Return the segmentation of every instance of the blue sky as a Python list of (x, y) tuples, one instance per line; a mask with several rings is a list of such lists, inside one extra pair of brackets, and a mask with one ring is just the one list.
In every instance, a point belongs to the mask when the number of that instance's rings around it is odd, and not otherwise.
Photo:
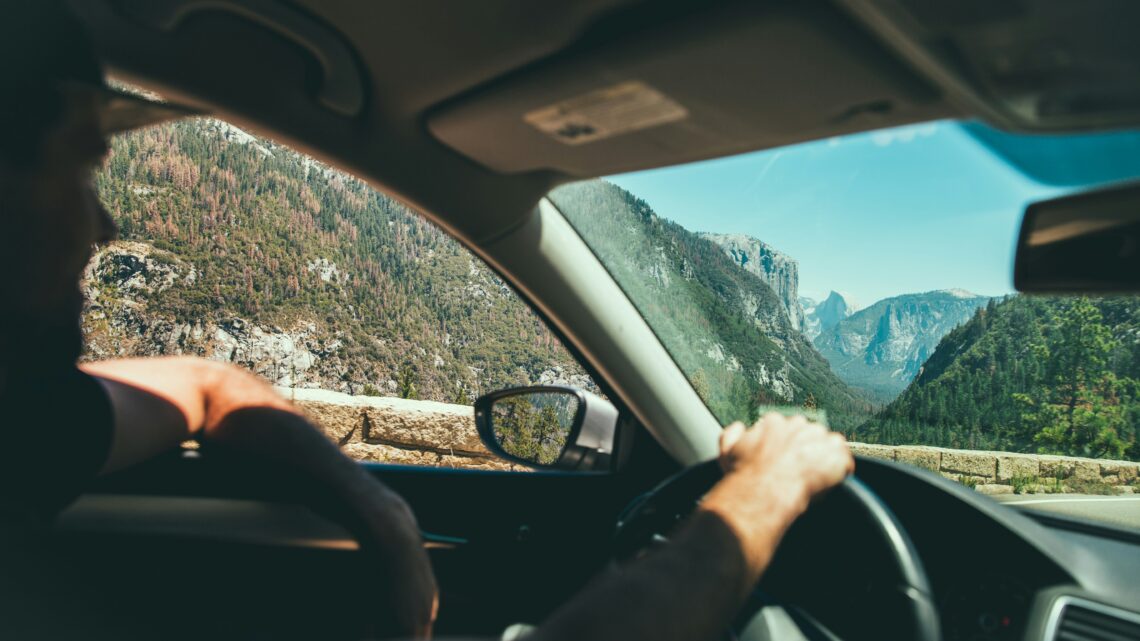
[(744, 233), (760, 239), (799, 261), (800, 294), (820, 299), (831, 290), (847, 292), (862, 306), (896, 294), (960, 287), (980, 294), (997, 295), (1012, 291), (1012, 255), (1021, 216), (1026, 203), (1060, 193), (1062, 189), (1036, 182), (1001, 160), (957, 123), (944, 121), (866, 133), (682, 166), (614, 176), (609, 179), (647, 201), (658, 214), (694, 231)]

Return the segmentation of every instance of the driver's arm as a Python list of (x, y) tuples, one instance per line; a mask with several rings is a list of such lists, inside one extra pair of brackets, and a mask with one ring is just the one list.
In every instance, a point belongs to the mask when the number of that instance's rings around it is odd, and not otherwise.
[(739, 422), (726, 428), (721, 437), (721, 460), (726, 474), (670, 543), (602, 578), (553, 615), (527, 640), (662, 641), (719, 638), (762, 574), (787, 528), (807, 507), (812, 497), (840, 483), (855, 467), (843, 437), (801, 417), (791, 418), (769, 413), (748, 431)]
[(311, 484), (313, 502), (325, 509), (332, 507), (345, 515), (344, 522), (381, 563), (379, 570), (392, 599), (390, 612), (395, 613), (401, 632), (419, 637), (429, 635), (437, 604), (436, 586), (414, 516), (404, 501), (344, 455), (290, 404), (260, 379), (236, 367), (193, 357), (112, 360), (85, 364), (81, 368), (100, 382), (110, 399), (115, 416), (112, 446), (102, 472), (111, 472), (148, 459), (195, 435), (281, 468)]

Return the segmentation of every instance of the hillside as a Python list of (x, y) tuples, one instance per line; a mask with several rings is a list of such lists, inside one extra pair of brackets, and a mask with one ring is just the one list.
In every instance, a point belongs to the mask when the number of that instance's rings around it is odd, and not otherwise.
[(592, 383), (545, 327), (505, 284), (453, 240), (396, 201), (375, 192), (360, 181), (221, 122), (206, 119), (183, 122), (115, 137), (106, 168), (96, 183), (101, 196), (120, 227), (123, 241), (100, 251), (89, 266), (85, 287), (91, 302), (85, 314), (89, 358), (184, 353), (239, 363), (280, 385), (323, 388), (355, 394), (393, 395), (466, 403), (482, 393), (503, 386), (543, 382)]
[(1140, 298), (1064, 299), (1018, 296), (980, 308), (967, 323), (945, 335), (907, 391), (856, 432), (858, 439), (893, 444), (909, 443), (1112, 458), (1140, 459), (1137, 430), (1140, 410)]
[(607, 181), (597, 180), (562, 186), (550, 194), (554, 202), (597, 253), (689, 377), (721, 421), (751, 420), (760, 406), (772, 404), (816, 405), (828, 411), (832, 425), (841, 429), (859, 424), (870, 406), (838, 379), (788, 316), (784, 300), (756, 272), (745, 269), (719, 245), (656, 215), (646, 202)]
[(813, 339), (814, 345), (829, 362), (838, 376), (851, 386), (864, 391), (872, 399), (880, 403), (889, 402), (902, 392), (918, 373), (943, 336), (972, 317), (976, 310), (986, 304), (989, 298), (960, 290), (941, 290), (923, 293), (906, 294), (885, 299), (837, 320)]

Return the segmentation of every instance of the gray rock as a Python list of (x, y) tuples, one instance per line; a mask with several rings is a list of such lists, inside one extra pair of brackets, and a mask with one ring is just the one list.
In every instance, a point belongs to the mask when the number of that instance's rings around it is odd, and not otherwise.
[(849, 317), (858, 310), (858, 306), (848, 295), (832, 290), (823, 302), (817, 302), (809, 298), (800, 298), (799, 302), (804, 314), (804, 333), (810, 340), (823, 333), (832, 331), (839, 322)]
[(760, 240), (743, 234), (720, 234), (702, 233), (701, 236), (720, 245), (728, 256), (741, 267), (759, 277), (770, 286), (780, 299), (788, 318), (794, 329), (802, 331), (804, 327), (804, 314), (799, 302), (798, 289), (798, 263), (793, 259)]

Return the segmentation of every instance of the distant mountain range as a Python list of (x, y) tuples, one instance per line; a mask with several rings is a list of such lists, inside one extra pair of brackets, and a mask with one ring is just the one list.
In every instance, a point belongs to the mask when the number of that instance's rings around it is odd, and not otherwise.
[(848, 294), (832, 291), (822, 302), (798, 295), (799, 274), (797, 261), (760, 240), (744, 234), (699, 233), (698, 237), (716, 243), (737, 266), (759, 278), (775, 293), (791, 327), (800, 331), (810, 340), (840, 379), (876, 403), (885, 404), (901, 393), (915, 376), (940, 339), (952, 329), (969, 319), (975, 310), (988, 302), (989, 298), (958, 289), (901, 295), (882, 300), (864, 309)]
[(866, 392), (872, 400), (881, 403), (889, 402), (905, 389), (919, 372), (943, 336), (972, 317), (977, 309), (986, 305), (990, 298), (958, 289), (895, 296), (882, 300), (841, 319), (843, 298), (833, 294), (825, 303), (832, 301), (832, 306), (820, 314), (821, 305), (816, 307), (815, 316), (820, 318), (821, 331), (814, 339), (813, 344), (829, 362), (838, 376), (850, 385)]

